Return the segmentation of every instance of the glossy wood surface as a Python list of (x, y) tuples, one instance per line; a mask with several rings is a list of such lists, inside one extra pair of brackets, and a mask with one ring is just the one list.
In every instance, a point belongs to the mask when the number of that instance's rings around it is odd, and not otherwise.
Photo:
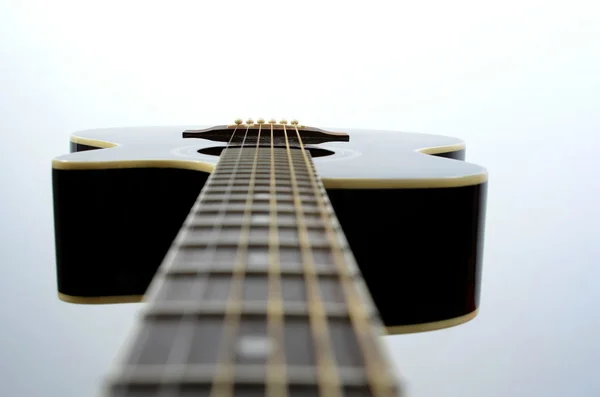
[[(451, 161), (446, 158), (428, 156), (423, 153), (435, 154), (462, 150), (466, 147), (460, 139), (438, 135), (398, 132), (344, 129), (350, 136), (350, 142), (327, 142), (316, 146), (332, 151), (334, 155), (315, 158), (315, 166), (326, 187), (353, 187), (357, 188), (390, 187), (460, 186), (484, 183), (487, 179), (487, 172), (483, 167), (466, 162)], [(144, 127), (88, 130), (75, 133), (72, 137), (73, 142), (96, 147), (112, 147), (108, 150), (79, 152), (57, 157), (53, 162), (53, 168), (60, 169), (78, 168), (95, 168), (99, 169), (156, 166), (169, 166), (210, 172), (217, 161), (218, 157), (197, 153), (201, 149), (226, 146), (222, 142), (182, 137), (182, 132), (187, 129), (195, 129), (199, 126), (182, 126), (178, 127)]]

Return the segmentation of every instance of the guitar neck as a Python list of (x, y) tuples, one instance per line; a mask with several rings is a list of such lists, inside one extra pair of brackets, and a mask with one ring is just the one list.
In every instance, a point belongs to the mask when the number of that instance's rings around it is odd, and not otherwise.
[(330, 396), (398, 396), (394, 371), (379, 342), (383, 330), (379, 318), (308, 152), (298, 140), (293, 148), (291, 134), (285, 137), (285, 147), (276, 146), (268, 134), (238, 147), (227, 147), (180, 230), (146, 294), (146, 303), (138, 324), (106, 383), (106, 396), (156, 395), (161, 396)]

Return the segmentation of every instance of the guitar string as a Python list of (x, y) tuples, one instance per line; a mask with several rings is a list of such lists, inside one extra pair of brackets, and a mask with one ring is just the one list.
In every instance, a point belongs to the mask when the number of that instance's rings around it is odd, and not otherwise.
[(268, 314), (267, 323), (269, 339), (280, 343), (275, 347), (275, 352), (269, 356), (267, 364), (267, 397), (284, 397), (288, 396), (287, 370), (285, 352), (285, 321), (282, 294), (282, 285), (281, 281), (279, 239), (277, 212), (277, 187), (275, 175), (275, 157), (273, 124), (270, 124), (270, 195), (269, 199), (270, 205), (269, 245), (268, 252), (269, 257), (268, 278)]
[[(224, 322), (223, 335), (216, 372), (211, 390), (210, 397), (232, 397), (235, 391), (235, 349), (231, 348), (239, 341), (240, 323), (243, 310), (243, 299), (245, 275), (247, 267), (250, 223), (252, 212), (252, 203), (254, 192), (261, 131), (261, 125), (259, 125), (251, 174), (240, 234), (235, 267), (232, 276), (232, 283), (229, 297), (227, 302)], [(244, 152), (245, 142), (240, 149), (240, 156)], [(248, 124), (247, 131), (251, 128)]]
[[(328, 325), (328, 319), (321, 300), (315, 273), (315, 267), (308, 232), (304, 220), (304, 214), (296, 177), (295, 166), (292, 156), (286, 127), (283, 123), (283, 130), (285, 138), (287, 155), (290, 168), (290, 177), (293, 191), (294, 203), (297, 220), (297, 226), (302, 256), (302, 262), (306, 286), (309, 320), (314, 341), (312, 346), (315, 350), (316, 366), (312, 367), (317, 370), (317, 378), (320, 395), (325, 397), (341, 397), (340, 381), (330, 340)], [(309, 175), (313, 169), (307, 163), (307, 171)], [(297, 136), (300, 144), (301, 144), (301, 137)]]
[[(186, 308), (182, 314), (180, 321), (178, 325), (165, 367), (166, 376), (170, 368), (176, 363), (185, 364), (189, 359), (195, 331), (194, 320), (187, 319), (190, 309)], [(206, 248), (202, 250), (205, 257), (204, 260), (208, 260), (209, 265), (204, 277), (200, 277), (196, 274), (197, 279), (190, 287), (188, 296), (191, 298), (195, 296), (199, 296), (205, 291), (209, 281), (210, 276), (210, 272), (216, 268), (216, 262), (215, 260), (217, 249), (216, 239), (222, 230), (222, 225), (226, 215), (226, 206), (224, 202), (218, 209)], [(177, 243), (181, 243), (187, 236), (190, 230), (189, 224), (193, 223), (193, 219), (197, 214), (202, 202), (206, 195), (210, 191), (214, 178), (214, 174), (212, 174), (207, 181), (206, 187), (200, 195), (190, 211), (191, 216), (188, 217), (184, 223), (183, 233), (175, 239)], [(226, 189), (225, 200), (227, 201), (232, 191), (234, 176), (237, 172), (242, 151), (241, 150), (236, 159), (236, 166), (233, 171)], [(159, 396), (168, 395), (170, 390), (175, 397), (180, 392), (175, 388), (171, 388), (167, 386), (162, 382), (159, 391)], [(220, 156), (226, 155), (233, 141), (238, 129), (236, 127), (232, 133), (227, 145)], [(245, 143), (248, 132), (246, 129), (242, 142)], [(175, 372), (179, 368), (174, 368)]]
[[(375, 351), (379, 346), (371, 341), (373, 328), (369, 319), (369, 315), (365, 309), (366, 302), (362, 301), (357, 295), (353, 281), (348, 275), (347, 264), (352, 263), (348, 256), (344, 258), (344, 252), (338, 239), (339, 235), (335, 233), (330, 222), (324, 222), (338, 272), (353, 327), (353, 331), (357, 338), (365, 361), (364, 364), (372, 391), (376, 397), (392, 396), (394, 389), (388, 370), (378, 358)], [(312, 173), (309, 178), (315, 191), (320, 212), (324, 218), (329, 218), (326, 194), (320, 195), (316, 192), (323, 189)], [(312, 163), (300, 138), (300, 133), (295, 125), (296, 133), (298, 137), (301, 153), (308, 168)]]

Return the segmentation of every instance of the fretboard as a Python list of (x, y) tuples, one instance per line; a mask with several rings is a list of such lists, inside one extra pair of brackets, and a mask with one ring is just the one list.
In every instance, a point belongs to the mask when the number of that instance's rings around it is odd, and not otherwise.
[(277, 148), (267, 139), (262, 139), (260, 148), (254, 143), (225, 149), (157, 273), (146, 295), (146, 302), (138, 323), (106, 383), (106, 396), (201, 396), (224, 397), (244, 396), (293, 397), (323, 396), (334, 397), (399, 396), (394, 368), (381, 346), (383, 330), (377, 313), (308, 152), (301, 146), (291, 147), (286, 136), (286, 146)]

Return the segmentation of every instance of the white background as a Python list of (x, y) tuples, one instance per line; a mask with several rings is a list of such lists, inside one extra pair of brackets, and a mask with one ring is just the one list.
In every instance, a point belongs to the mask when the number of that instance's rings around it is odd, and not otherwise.
[(600, 7), (596, 1), (398, 1), (394, 2), (178, 1), (0, 1), (0, 187), (0, 267), (0, 395), (76, 397), (93, 395), (132, 321), (137, 306), (83, 307), (61, 303), (56, 297), (50, 167), (51, 158), (67, 152), (69, 133), (86, 128), (144, 125), (223, 124), (237, 117), (295, 117), (305, 124), (321, 127), (373, 128), (450, 134), (467, 140), (468, 160), (486, 166), (490, 173), (484, 278), (481, 315), (471, 323), (447, 330), (384, 339), (412, 397), (460, 396), (600, 396), (599, 243), (598, 222), (600, 95)]

